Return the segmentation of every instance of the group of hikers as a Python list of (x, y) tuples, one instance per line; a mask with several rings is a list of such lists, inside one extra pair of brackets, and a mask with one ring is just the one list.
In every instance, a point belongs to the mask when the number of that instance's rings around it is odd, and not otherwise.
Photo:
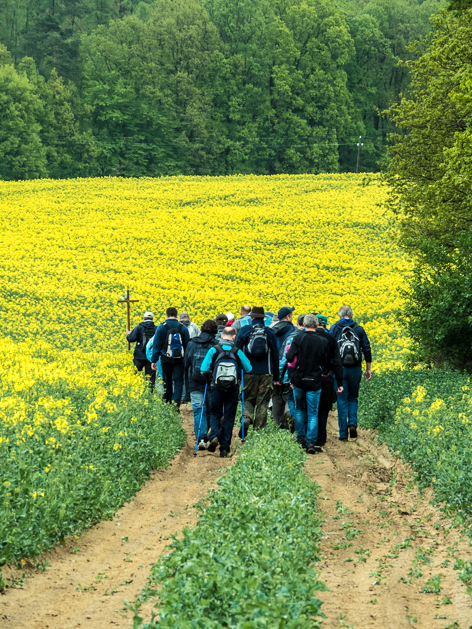
[(297, 442), (310, 454), (321, 452), (327, 438), (326, 429), (329, 412), (337, 401), (339, 440), (357, 439), (357, 413), (363, 358), (366, 364), (364, 376), (367, 381), (371, 378), (372, 353), (369, 340), (363, 327), (354, 321), (352, 308), (346, 304), (339, 309), (339, 320), (328, 329), (328, 318), (320, 313), (299, 315), (295, 324), (293, 318), (294, 308), (285, 306), (276, 313), (265, 312), (263, 308), (243, 305), (238, 319), (230, 312), (205, 321), (200, 328), (190, 320), (189, 314), (172, 307), (167, 309), (165, 321), (156, 327), (153, 312), (145, 312), (141, 324), (126, 332), (128, 342), (135, 344), (134, 363), (138, 371), (144, 371), (153, 391), (157, 372), (162, 377), (164, 390), (163, 399), (179, 408), (182, 402), (190, 401), (194, 415), (194, 428), (197, 439), (196, 448), (215, 452), (219, 445), (220, 457), (226, 457), (229, 453), (239, 399), (243, 400), (243, 418), (239, 436), (244, 437), (251, 425), (256, 430), (266, 428), (270, 405), (273, 420), (279, 427), (296, 433)]

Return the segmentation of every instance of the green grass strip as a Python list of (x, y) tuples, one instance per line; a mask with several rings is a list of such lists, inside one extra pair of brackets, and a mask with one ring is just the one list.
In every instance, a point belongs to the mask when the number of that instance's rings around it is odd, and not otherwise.
[(184, 528), (182, 539), (174, 539), (169, 548), (173, 550), (153, 567), (146, 595), (159, 594), (159, 617), (144, 625), (139, 615), (140, 602), (135, 605), (134, 628), (154, 629), (175, 628), (183, 629), (228, 627), (242, 629), (306, 629), (320, 626), (321, 604), (314, 593), (326, 587), (319, 581), (313, 564), (319, 560), (320, 522), (316, 512), (318, 487), (309, 481), (302, 468), (306, 457), (289, 433), (270, 426), (264, 431), (250, 434), (236, 463), (219, 482), (220, 491), (211, 491), (206, 505), (199, 505), (200, 517), (198, 525), (194, 529)]

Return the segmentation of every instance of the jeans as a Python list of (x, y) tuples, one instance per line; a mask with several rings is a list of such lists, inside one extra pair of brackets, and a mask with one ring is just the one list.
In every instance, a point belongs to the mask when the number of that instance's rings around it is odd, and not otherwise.
[(297, 440), (299, 443), (316, 444), (318, 433), (318, 412), (321, 390), (315, 391), (309, 391), (293, 386), (296, 407), (295, 414), (295, 430), (297, 434)]
[[(211, 431), (209, 436), (209, 440), (218, 439), (221, 450), (229, 451), (238, 403), (239, 395), (239, 387), (235, 386), (224, 391), (212, 388), (211, 393), (211, 410), (210, 419)], [(221, 417), (223, 416), (223, 423), (221, 426)]]
[[(204, 390), (198, 390), (190, 392), (190, 396), (192, 408), (194, 415), (194, 428), (195, 436), (197, 436), (200, 425), (200, 439), (206, 438), (208, 431), (210, 416), (210, 387), (207, 387), (205, 403), (203, 410), (203, 417), (202, 414), (202, 409), (204, 393)], [(202, 416), (201, 427), (200, 424), (200, 419)]]
[[(343, 367), (343, 380), (342, 385), (344, 389), (342, 394), (338, 394), (337, 401), (338, 418), (339, 434), (340, 438), (347, 438), (348, 434), (347, 425), (347, 419), (349, 419), (349, 425), (357, 426), (357, 422), (358, 400), (360, 384), (362, 376), (362, 365), (352, 367)], [(337, 383), (338, 388), (342, 383)]]
[(169, 359), (161, 358), (164, 386), (164, 393), (163, 398), (166, 403), (175, 402), (178, 408), (180, 407), (184, 376), (184, 365), (183, 360), (179, 360), (179, 362), (172, 362)]
[(133, 361), (136, 368), (139, 373), (144, 369), (146, 380), (148, 380), (151, 391), (154, 389), (156, 377), (156, 371), (152, 370), (150, 361), (134, 358)]

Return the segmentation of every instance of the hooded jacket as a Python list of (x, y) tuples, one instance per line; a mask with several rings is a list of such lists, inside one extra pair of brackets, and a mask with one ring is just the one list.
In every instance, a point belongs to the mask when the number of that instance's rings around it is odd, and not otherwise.
[(165, 322), (170, 328), (176, 328), (181, 324), (181, 334), (183, 349), (186, 350), (188, 343), (190, 339), (188, 329), (186, 326), (175, 319), (166, 319), (166, 321), (158, 326), (154, 337), (152, 361), (154, 364), (161, 358), (163, 362), (170, 361), (175, 363), (179, 362), (183, 362), (183, 358), (168, 358), (165, 356), (167, 336), (167, 331), (164, 325)]
[(329, 333), (335, 337), (336, 341), (338, 341), (342, 333), (344, 327), (348, 326), (351, 327), (359, 339), (362, 353), (360, 359), (357, 364), (351, 367), (357, 367), (362, 365), (362, 354), (364, 355), (364, 358), (367, 363), (372, 363), (372, 354), (370, 342), (363, 327), (358, 324), (352, 319), (347, 319), (343, 318), (339, 320), (330, 328)]
[(279, 360), (281, 357), (281, 351), (285, 340), (288, 336), (296, 331), (296, 328), (293, 323), (287, 320), (278, 321), (271, 329), (275, 332), (277, 344), (279, 355)]
[(260, 325), (264, 326), (267, 337), (269, 351), (268, 356), (260, 360), (254, 358), (248, 354), (247, 355), (252, 367), (251, 375), (255, 375), (272, 374), (274, 382), (279, 380), (279, 361), (277, 343), (275, 334), (272, 328), (265, 326), (263, 318), (255, 318), (247, 325), (241, 328), (234, 344), (245, 353), (251, 332), (256, 325)]
[(141, 360), (147, 360), (146, 353), (146, 348), (143, 342), (143, 336), (145, 333), (148, 340), (153, 337), (157, 328), (152, 320), (146, 320), (137, 325), (127, 337), (128, 342), (132, 343), (136, 343), (134, 350), (134, 358)]
[(184, 358), (185, 375), (189, 393), (196, 391), (205, 390), (205, 382), (198, 382), (192, 379), (191, 375), (195, 364), (198, 359), (202, 362), (208, 352), (208, 350), (218, 344), (218, 342), (213, 334), (206, 332), (204, 332), (189, 341)]

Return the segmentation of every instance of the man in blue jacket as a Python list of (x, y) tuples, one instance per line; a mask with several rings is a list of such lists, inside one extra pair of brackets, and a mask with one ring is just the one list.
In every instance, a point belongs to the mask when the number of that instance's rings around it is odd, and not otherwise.
[(244, 379), (244, 390), (245, 412), (244, 423), (245, 433), (250, 424), (254, 423), (254, 429), (261, 429), (266, 427), (268, 406), (272, 393), (274, 383), (278, 383), (279, 377), (279, 360), (276, 336), (272, 329), (265, 325), (265, 313), (263, 307), (253, 307), (251, 313), (251, 322), (240, 330), (236, 340), (236, 346), (244, 351), (251, 364), (253, 372)]
[(175, 402), (178, 409), (180, 406), (182, 395), (184, 376), (184, 357), (187, 346), (190, 339), (189, 335), (188, 328), (177, 320), (177, 308), (169, 307), (166, 312), (167, 319), (158, 326), (154, 338), (151, 368), (155, 371), (157, 370), (157, 361), (160, 357), (163, 374), (164, 388), (164, 401), (168, 403)]
[[(226, 327), (223, 331), (219, 346), (210, 348), (201, 365), (201, 374), (212, 374), (210, 422), (211, 428), (208, 450), (214, 452), (219, 442), (221, 457), (226, 457), (229, 452), (239, 396), (239, 387), (241, 379), (241, 370), (247, 373), (252, 369), (250, 362), (243, 353), (234, 344), (236, 334), (234, 329)], [(223, 416), (223, 424), (221, 425), (221, 416)]]
[(372, 355), (370, 343), (365, 330), (353, 320), (353, 312), (351, 306), (345, 305), (339, 309), (339, 321), (332, 326), (328, 332), (336, 338), (343, 366), (343, 382), (337, 382), (338, 387), (343, 387), (343, 392), (337, 396), (337, 400), (339, 435), (339, 440), (348, 441), (348, 429), (350, 438), (357, 438), (357, 418), (359, 389), (362, 376), (362, 362), (364, 357), (366, 364), (364, 375), (366, 381), (370, 380), (372, 375), (371, 371)]

